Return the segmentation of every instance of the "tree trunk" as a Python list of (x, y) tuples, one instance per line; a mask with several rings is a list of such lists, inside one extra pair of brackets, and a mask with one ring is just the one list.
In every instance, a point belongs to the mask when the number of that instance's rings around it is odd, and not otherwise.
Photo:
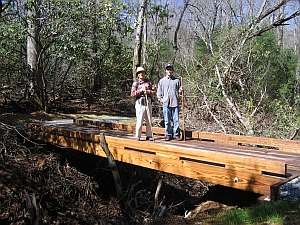
[(27, 62), (29, 66), (31, 71), (34, 73), (37, 71), (37, 64), (38, 52), (36, 39), (37, 35), (36, 24), (34, 19), (36, 19), (36, 12), (34, 8), (30, 8), (32, 9), (28, 9), (27, 15), (28, 17), (28, 22), (27, 20), (28, 25), (28, 29), (27, 46)]
[(58, 99), (60, 99), (59, 106), (60, 108), (62, 105), (62, 97), (65, 85), (65, 82), (68, 74), (73, 65), (73, 63), (71, 60), (66, 71), (64, 74), (63, 78), (61, 82), (61, 87), (59, 93), (60, 98)]
[(178, 49), (178, 33), (181, 23), (184, 13), (188, 6), (189, 2), (189, 0), (186, 0), (184, 4), (183, 10), (181, 12), (180, 18), (179, 18), (176, 29), (174, 34), (173, 45), (173, 50), (174, 52), (172, 61), (174, 64), (176, 57), (176, 56)]
[(37, 104), (41, 110), (46, 110), (46, 87), (45, 82), (42, 71), (42, 67), (39, 64), (41, 55), (41, 52), (38, 41), (39, 39), (40, 28), (38, 20), (40, 16), (39, 8), (38, 10), (37, 6), (41, 5), (41, 0), (39, 0), (28, 9), (27, 14), (27, 21), (28, 25), (27, 29), (28, 33), (27, 42), (27, 61), (32, 77), (34, 86), (35, 94), (35, 100), (36, 106)]
[[(283, 41), (284, 31), (284, 27), (282, 26), (278, 26), (277, 30), (278, 32), (278, 51), (280, 51), (283, 47)], [(285, 10), (285, 6), (287, 5), (283, 5), (283, 7), (279, 9), (279, 12), (278, 19), (283, 19), (285, 16), (284, 12)]]
[(137, 67), (140, 66), (141, 60), (142, 41), (143, 32), (144, 20), (145, 12), (147, 4), (147, 0), (142, 0), (140, 7), (138, 18), (137, 25), (136, 35), (134, 52), (133, 65), (133, 80), (137, 79), (136, 78), (135, 72)]

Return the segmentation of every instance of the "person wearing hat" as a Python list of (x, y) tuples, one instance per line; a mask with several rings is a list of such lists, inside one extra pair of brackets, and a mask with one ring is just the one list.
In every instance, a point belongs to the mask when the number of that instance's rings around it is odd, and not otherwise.
[[(137, 79), (133, 82), (131, 90), (131, 96), (135, 98), (136, 122), (136, 132), (135, 137), (138, 141), (139, 140), (141, 139), (143, 120), (144, 122), (144, 118), (146, 122), (146, 140), (149, 140), (153, 138), (152, 135), (152, 128), (151, 124), (152, 112), (152, 97), (156, 95), (156, 91), (155, 87), (151, 81), (147, 79), (145, 79), (146, 71), (143, 67), (137, 67), (136, 71), (136, 75)], [(147, 114), (149, 113), (150, 115)]]
[[(173, 64), (167, 63), (165, 66), (165, 70), (166, 76), (160, 79), (158, 84), (157, 95), (158, 101), (162, 103), (164, 120), (166, 136), (164, 140), (169, 141), (174, 138), (178, 141), (181, 141), (180, 135), (179, 122), (179, 93), (183, 90), (180, 79), (174, 76), (173, 75), (174, 69)], [(172, 130), (171, 121), (173, 121), (173, 128)]]

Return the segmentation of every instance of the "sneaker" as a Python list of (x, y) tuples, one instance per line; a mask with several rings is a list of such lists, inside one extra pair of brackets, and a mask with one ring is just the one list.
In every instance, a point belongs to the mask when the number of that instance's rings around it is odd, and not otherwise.
[(171, 140), (171, 136), (166, 136), (165, 139), (165, 141), (170, 141)]
[(152, 137), (148, 137), (147, 135), (146, 140), (153, 140), (153, 138)]
[(178, 136), (177, 136), (174, 138), (178, 141), (179, 141), (183, 140)]

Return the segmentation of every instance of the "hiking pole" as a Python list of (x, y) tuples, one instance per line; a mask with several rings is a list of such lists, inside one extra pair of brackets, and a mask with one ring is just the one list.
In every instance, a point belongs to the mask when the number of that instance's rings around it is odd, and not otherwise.
[[(183, 139), (185, 142), (186, 138), (185, 125), (184, 107), (184, 91), (182, 88), (182, 113), (183, 127)], [(183, 77), (181, 77), (181, 87), (183, 87)]]
[(147, 90), (145, 90), (146, 101), (147, 111), (148, 120), (150, 125), (151, 133), (153, 141), (154, 141), (154, 138), (152, 126), (152, 121), (150, 113), (149, 105), (148, 100)]

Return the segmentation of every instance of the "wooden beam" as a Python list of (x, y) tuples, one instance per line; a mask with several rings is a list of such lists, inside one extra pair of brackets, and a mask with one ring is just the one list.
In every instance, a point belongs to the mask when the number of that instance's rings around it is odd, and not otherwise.
[[(77, 120), (79, 127), (74, 124), (63, 126), (36, 124), (28, 124), (29, 132), (31, 138), (95, 155), (103, 157), (106, 157), (100, 146), (100, 132), (105, 131), (117, 134), (112, 136), (106, 136), (108, 145), (112, 153), (116, 160), (148, 168), (201, 180), (247, 191), (251, 191), (266, 196), (270, 196), (273, 200), (277, 198), (279, 187), (288, 181), (287, 166), (285, 160), (273, 160), (268, 158), (234, 154), (230, 154), (231, 148), (225, 147), (228, 145), (238, 146), (238, 149), (248, 152), (257, 151), (257, 148), (242, 146), (244, 142), (248, 142), (252, 139), (251, 143), (262, 144), (266, 147), (272, 144), (279, 146), (285, 143), (289, 144), (285, 148), (297, 153), (294, 149), (298, 147), (298, 142), (292, 141), (286, 141), (274, 139), (220, 134), (214, 134), (202, 132), (192, 132), (191, 135), (195, 139), (199, 139), (199, 144), (196, 148), (186, 142), (177, 144), (149, 142), (144, 143), (134, 140), (132, 135), (135, 131), (135, 126), (123, 124), (104, 123), (99, 121), (95, 122)], [(164, 135), (164, 128), (156, 128), (155, 132), (160, 135)], [(227, 153), (221, 149), (214, 151), (213, 148), (226, 148)], [(263, 148), (265, 152), (269, 155), (269, 149)], [(232, 147), (232, 151), (237, 150), (237, 147)], [(124, 131), (132, 136), (124, 135)], [(145, 133), (145, 127), (143, 129)]]
[[(228, 166), (221, 164), (222, 159), (215, 164), (216, 160), (210, 161), (190, 161), (189, 159), (177, 158), (174, 154), (175, 150), (170, 148), (167, 154), (173, 157), (166, 157), (156, 154), (156, 147), (160, 148), (160, 145), (155, 143), (151, 146), (147, 148), (137, 149), (134, 145), (128, 148), (128, 140), (121, 140), (121, 138), (106, 137), (106, 138), (110, 150), (116, 160), (123, 162), (161, 171), (197, 179), (247, 191), (250, 191), (264, 195), (270, 195), (270, 186), (284, 179), (280, 177), (265, 176), (261, 172), (253, 173), (256, 169), (249, 170), (235, 166)], [(100, 143), (83, 140), (72, 137), (59, 136), (51, 133), (43, 132), (39, 134), (32, 134), (32, 138), (57, 145), (66, 147), (103, 157), (106, 157), (104, 153), (101, 149)], [(130, 141), (132, 143), (141, 144), (137, 141)], [(220, 158), (217, 155), (212, 157), (212, 159)], [(183, 150), (180, 150), (178, 154), (182, 154)], [(187, 153), (185, 156), (194, 154)], [(207, 154), (206, 158), (209, 159)], [(235, 163), (233, 160), (231, 163)]]
[[(163, 145), (151, 142), (147, 143), (147, 145), (141, 145), (141, 143), (134, 140), (130, 140), (126, 139), (107, 136), (106, 138), (109, 146), (119, 146), (119, 148), (131, 150), (152, 152), (153, 154), (160, 155), (163, 157), (172, 158), (183, 159), (191, 161), (197, 161), (209, 164), (221, 164), (228, 169), (233, 169), (243, 171), (247, 171), (252, 173), (261, 174), (269, 173), (281, 175), (286, 175), (286, 163), (283, 161), (247, 156), (243, 156), (202, 149), (193, 149), (190, 147), (182, 147), (167, 145)], [(42, 130), (45, 130), (39, 135), (45, 136), (50, 135), (51, 139), (60, 138), (60, 140), (65, 140), (69, 137), (76, 138), (82, 140), (87, 140), (89, 142), (93, 142), (100, 143), (100, 135), (75, 132), (52, 127), (47, 130), (45, 126)], [(68, 146), (73, 148), (75, 146)]]
[[(279, 139), (262, 137), (248, 136), (227, 134), (215, 133), (195, 131), (186, 131), (186, 137), (196, 139), (203, 141), (215, 142), (215, 143), (231, 145), (237, 146), (242, 145), (259, 147), (264, 148), (272, 148), (280, 150), (289, 152), (300, 153), (300, 141)], [(89, 125), (100, 126), (105, 127), (104, 122), (98, 121), (79, 119), (74, 120), (74, 122), (79, 125)], [(118, 124), (112, 125), (108, 123), (106, 128), (116, 129), (120, 129), (129, 130), (133, 132), (135, 131), (135, 126), (128, 125), (122, 124)], [(153, 133), (159, 135), (165, 135), (165, 128), (153, 127)], [(145, 132), (146, 127), (143, 127), (143, 132)]]

